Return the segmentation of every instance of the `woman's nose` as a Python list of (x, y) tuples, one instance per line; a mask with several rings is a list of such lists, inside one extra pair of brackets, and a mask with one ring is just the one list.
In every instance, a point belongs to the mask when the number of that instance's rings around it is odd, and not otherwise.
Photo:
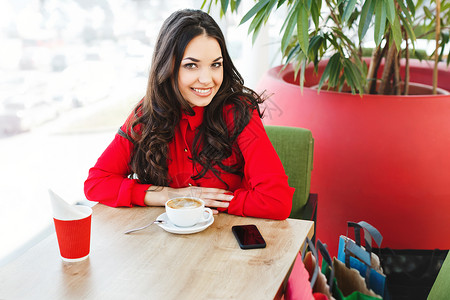
[(211, 82), (212, 81), (212, 77), (211, 70), (209, 68), (205, 68), (203, 69), (202, 69), (199, 75), (198, 81), (203, 84), (207, 84)]

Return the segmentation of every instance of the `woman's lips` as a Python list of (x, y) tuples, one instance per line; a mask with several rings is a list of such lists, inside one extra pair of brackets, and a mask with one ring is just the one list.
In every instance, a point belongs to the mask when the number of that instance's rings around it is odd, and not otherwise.
[(203, 89), (201, 88), (191, 88), (191, 89), (196, 95), (201, 97), (205, 97), (209, 96), (212, 92), (212, 88)]

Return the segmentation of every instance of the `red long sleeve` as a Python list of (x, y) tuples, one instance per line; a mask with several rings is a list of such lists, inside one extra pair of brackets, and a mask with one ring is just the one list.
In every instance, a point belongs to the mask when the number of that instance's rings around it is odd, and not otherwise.
[(122, 206), (130, 207), (136, 205), (145, 206), (144, 202), (145, 192), (150, 185), (148, 184), (140, 184), (138, 180), (127, 178), (131, 172), (129, 167), (129, 163), (133, 147), (133, 144), (120, 135), (116, 134), (114, 139), (99, 158), (94, 167), (90, 169), (88, 178), (85, 182), (85, 193), (88, 199), (92, 201), (96, 201), (106, 205), (115, 207)]
[[(282, 165), (266, 134), (258, 113), (254, 111), (252, 118), (238, 138), (238, 145), (244, 160), (244, 178), (234, 174), (223, 173), (220, 178), (229, 185), (228, 187), (210, 172), (200, 179), (196, 180), (191, 179), (198, 172), (192, 163), (190, 146), (192, 142), (193, 133), (203, 120), (203, 108), (195, 107), (196, 116), (184, 115), (176, 128), (174, 140), (169, 144), (168, 172), (171, 179), (170, 186), (174, 188), (185, 187), (189, 185), (227, 189), (235, 193), (228, 209), (228, 213), (237, 215), (277, 219), (286, 219), (290, 214), (294, 189), (288, 186), (287, 179)], [(85, 194), (89, 200), (96, 201), (111, 206), (123, 206), (144, 205), (145, 192), (150, 185), (141, 183), (136, 179), (129, 179), (131, 171), (129, 167), (130, 158), (133, 151), (133, 144), (125, 138), (117, 134), (112, 142), (100, 157), (94, 167), (90, 169), (88, 178), (85, 183)], [(235, 150), (232, 155), (223, 162), (228, 163), (239, 161), (239, 155)], [(125, 123), (121, 129), (127, 128)]]
[(291, 212), (294, 189), (288, 186), (288, 179), (280, 160), (269, 139), (265, 131), (258, 113), (254, 110), (252, 118), (238, 138), (238, 144), (245, 161), (244, 166), (244, 178), (242, 182), (242, 186), (234, 191), (235, 196), (228, 208), (229, 214), (276, 219), (286, 219)]

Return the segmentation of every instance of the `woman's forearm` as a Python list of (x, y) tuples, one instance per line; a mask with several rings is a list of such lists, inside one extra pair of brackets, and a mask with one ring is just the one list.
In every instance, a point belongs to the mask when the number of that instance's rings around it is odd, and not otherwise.
[(172, 189), (168, 187), (156, 186), (153, 185), (149, 187), (149, 188), (146, 192), (146, 194), (144, 200), (145, 205), (150, 206), (164, 206), (166, 201), (169, 199), (169, 190), (171, 190)]

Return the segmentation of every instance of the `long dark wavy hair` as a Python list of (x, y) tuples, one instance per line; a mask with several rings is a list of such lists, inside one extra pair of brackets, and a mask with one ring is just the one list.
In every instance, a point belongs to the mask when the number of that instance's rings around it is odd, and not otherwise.
[[(260, 96), (250, 89), (244, 86), (243, 79), (233, 64), (226, 47), (224, 37), (219, 27), (212, 17), (203, 11), (186, 9), (174, 12), (163, 24), (158, 37), (152, 60), (146, 95), (134, 110), (134, 118), (129, 124), (128, 130), (134, 143), (134, 152), (130, 162), (131, 170), (138, 178), (140, 182), (152, 184), (159, 186), (168, 186), (172, 180), (168, 175), (167, 161), (168, 157), (168, 144), (173, 140), (175, 128), (179, 123), (182, 111), (189, 115), (195, 114), (188, 102), (181, 95), (178, 85), (178, 77), (180, 65), (186, 47), (193, 38), (204, 34), (217, 40), (221, 49), (223, 60), (223, 83), (209, 105), (204, 108), (203, 122), (195, 136), (192, 154), (193, 163), (201, 165), (201, 171), (191, 178), (200, 180), (209, 170), (222, 181), (220, 177), (221, 171), (242, 175), (242, 169), (241, 162), (237, 161), (232, 164), (223, 165), (223, 160), (229, 157), (236, 148), (236, 139), (248, 123), (251, 117), (252, 111), (256, 109), (262, 118), (258, 104), (263, 101)], [(233, 114), (233, 127), (226, 123), (223, 113), (225, 105), (231, 105), (231, 110)]]

